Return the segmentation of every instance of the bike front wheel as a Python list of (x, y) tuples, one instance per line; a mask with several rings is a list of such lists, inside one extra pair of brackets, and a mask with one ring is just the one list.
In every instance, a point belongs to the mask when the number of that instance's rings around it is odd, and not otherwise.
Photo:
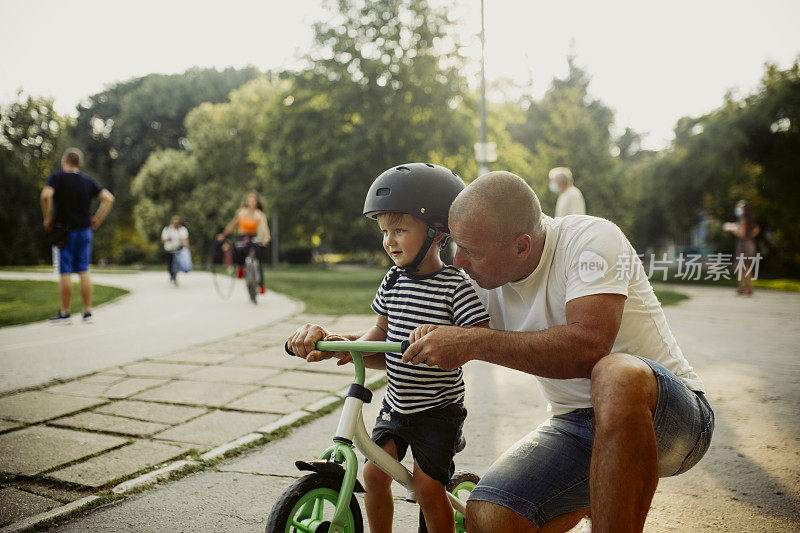
[[(274, 506), (267, 522), (266, 533), (306, 533), (327, 531), (338, 500), (341, 481), (339, 477), (315, 473), (300, 478), (284, 492)], [(363, 533), (363, 521), (359, 504), (353, 494), (345, 518), (344, 533)]]
[(252, 303), (257, 303), (258, 279), (259, 270), (260, 266), (257, 258), (253, 257), (247, 257), (245, 260), (245, 278), (249, 296)]

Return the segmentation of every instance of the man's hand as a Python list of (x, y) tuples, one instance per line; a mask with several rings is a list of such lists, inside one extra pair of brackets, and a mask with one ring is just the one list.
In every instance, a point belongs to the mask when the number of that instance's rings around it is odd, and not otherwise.
[(287, 342), (287, 347), (296, 355), (305, 359), (310, 362), (314, 362), (319, 361), (333, 357), (333, 352), (321, 352), (315, 349), (316, 342), (332, 335), (319, 325), (313, 324), (306, 324), (296, 330), (289, 338)]
[(439, 325), (427, 324), (419, 326), (413, 331), (409, 337), (409, 342), (413, 343), (415, 342), (435, 329), (439, 327)]
[(93, 230), (96, 230), (100, 225), (102, 221), (95, 216), (91, 218), (91, 226)]
[(430, 366), (436, 366), (443, 370), (454, 370), (469, 361), (476, 352), (475, 341), (481, 335), (486, 334), (489, 330), (478, 328), (464, 328), (453, 326), (436, 326), (421, 338), (412, 343), (403, 355), (403, 363), (419, 364), (424, 363)]
[(52, 231), (53, 227), (53, 221), (51, 217), (45, 217), (43, 222), (43, 226), (45, 230), (45, 231), (49, 232)]

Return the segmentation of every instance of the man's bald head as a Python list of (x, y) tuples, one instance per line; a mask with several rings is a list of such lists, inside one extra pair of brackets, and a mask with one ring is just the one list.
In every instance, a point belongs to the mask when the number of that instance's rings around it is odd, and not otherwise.
[(470, 184), (456, 197), (449, 211), (449, 217), (451, 221), (478, 219), (485, 221), (490, 227), (485, 230), (493, 231), (496, 238), (503, 242), (508, 242), (522, 234), (528, 234), (536, 241), (543, 235), (542, 214), (540, 203), (535, 193), (523, 179), (512, 173), (505, 171), (496, 171), (482, 175)]

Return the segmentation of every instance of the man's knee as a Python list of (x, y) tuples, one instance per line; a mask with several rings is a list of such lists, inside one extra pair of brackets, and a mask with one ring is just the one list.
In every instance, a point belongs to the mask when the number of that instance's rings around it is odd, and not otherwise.
[(534, 533), (539, 530), (532, 522), (511, 510), (496, 504), (484, 501), (469, 501), (467, 505), (466, 526), (468, 533), (492, 533), (500, 531), (511, 531), (523, 533)]
[(596, 418), (601, 418), (607, 414), (620, 414), (625, 411), (635, 411), (645, 406), (653, 414), (658, 400), (658, 385), (655, 375), (649, 365), (640, 359), (627, 354), (615, 353), (607, 356), (600, 360), (593, 368), (591, 378), (591, 390), (592, 402)]

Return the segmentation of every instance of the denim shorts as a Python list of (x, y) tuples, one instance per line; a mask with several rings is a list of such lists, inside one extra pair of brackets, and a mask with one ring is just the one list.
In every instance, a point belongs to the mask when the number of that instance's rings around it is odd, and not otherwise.
[(402, 460), (410, 445), (414, 460), (425, 474), (446, 486), (455, 469), (453, 459), (467, 412), (463, 404), (452, 404), (439, 408), (411, 414), (401, 414), (391, 409), (385, 400), (372, 432), (372, 440), (381, 447), (389, 440), (394, 440), (398, 453), (398, 459)]
[[(562, 514), (589, 507), (589, 473), (592, 449), (594, 423), (593, 408), (584, 408), (551, 418), (516, 443), (494, 462), (471, 494), (470, 500), (490, 502), (507, 508), (527, 518), (540, 528), (548, 521)], [(659, 395), (653, 418), (659, 458), (659, 477), (666, 477), (680, 474), (696, 464), (709, 448), (714, 426), (714, 414), (703, 393), (692, 391), (671, 372), (654, 361), (639, 357), (651, 367), (657, 379)]]
[(81, 230), (69, 230), (67, 245), (59, 249), (59, 269), (61, 274), (88, 272), (91, 258), (93, 234), (91, 226)]

